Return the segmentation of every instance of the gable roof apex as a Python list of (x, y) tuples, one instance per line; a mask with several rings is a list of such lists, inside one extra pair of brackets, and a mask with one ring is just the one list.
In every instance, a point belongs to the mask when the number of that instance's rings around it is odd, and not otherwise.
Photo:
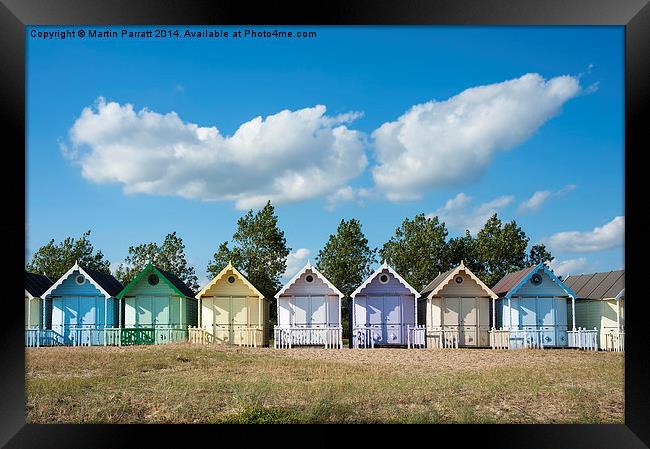
[(349, 297), (353, 298), (363, 290), (366, 286), (370, 284), (375, 277), (385, 269), (386, 269), (401, 283), (412, 293), (417, 297), (419, 293), (405, 280), (389, 265), (385, 262), (361, 284)]
[(292, 284), (296, 282), (300, 277), (303, 274), (308, 270), (312, 271), (316, 275), (342, 299), (345, 295), (335, 286), (315, 267), (311, 265), (309, 260), (306, 265), (293, 276), (274, 296), (277, 300), (285, 292), (290, 288)]
[(208, 283), (204, 288), (203, 288), (194, 296), (196, 299), (200, 299), (230, 270), (237, 276), (261, 299), (265, 298), (263, 294), (238, 270), (235, 268), (229, 260), (229, 263), (215, 276)]

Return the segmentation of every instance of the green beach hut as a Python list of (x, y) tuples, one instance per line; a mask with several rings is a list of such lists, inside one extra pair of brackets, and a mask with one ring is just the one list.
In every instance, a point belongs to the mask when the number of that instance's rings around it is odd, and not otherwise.
[(563, 282), (576, 293), (575, 316), (575, 326), (590, 330), (595, 328), (598, 332), (600, 350), (624, 351), (625, 301), (625, 270), (612, 271), (568, 276)]
[(196, 326), (198, 312), (197, 301), (194, 297), (194, 292), (181, 280), (175, 275), (149, 263), (117, 296), (120, 303), (120, 321), (123, 327), (122, 332), (122, 344), (162, 344), (183, 341), (187, 340), (188, 326)]

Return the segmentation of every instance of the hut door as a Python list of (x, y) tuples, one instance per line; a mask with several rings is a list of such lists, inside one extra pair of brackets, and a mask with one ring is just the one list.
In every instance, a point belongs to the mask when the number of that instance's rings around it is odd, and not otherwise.
[(459, 323), (460, 317), (459, 318), (460, 308), (460, 298), (445, 297), (447, 298), (443, 298), (444, 303), (443, 326), (444, 330), (452, 332), (459, 331), (460, 321)]
[(476, 298), (460, 298), (460, 306), (459, 341), (459, 345), (471, 346), (475, 346), (478, 344), (477, 339), (478, 339), (477, 332), (477, 309)]
[(309, 324), (310, 318), (310, 298), (306, 297), (294, 296), (294, 325), (301, 327), (305, 327)]
[(555, 300), (552, 298), (537, 298), (537, 308), (538, 326), (543, 332), (543, 345), (556, 346), (556, 322), (553, 304)]
[(400, 312), (400, 298), (396, 296), (385, 296), (383, 299), (383, 316), (384, 320), (383, 333), (385, 337), (384, 341), (388, 344), (402, 344), (402, 330)]
[(239, 328), (243, 326), (247, 325), (246, 297), (230, 297), (230, 312), (229, 341), (235, 344), (239, 343), (238, 338), (241, 338), (241, 334), (235, 332), (235, 328)]
[(375, 344), (385, 344), (386, 340), (385, 329), (383, 317), (383, 297), (379, 296), (367, 296), (366, 299), (367, 320), (369, 325), (372, 329), (373, 334), (377, 337), (375, 340)]
[(520, 300), (521, 308), (520, 306), (521, 325), (524, 329), (529, 330), (533, 330), (537, 329), (537, 321), (536, 304), (537, 300), (534, 298), (521, 298)]
[(327, 324), (326, 311), (326, 301), (324, 296), (312, 296), (310, 299), (310, 326), (324, 326)]

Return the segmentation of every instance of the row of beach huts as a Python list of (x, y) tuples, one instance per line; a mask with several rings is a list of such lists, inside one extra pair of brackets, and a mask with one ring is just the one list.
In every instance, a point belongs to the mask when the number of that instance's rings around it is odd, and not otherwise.
[[(25, 344), (29, 347), (63, 345), (70, 346), (156, 344), (187, 341), (198, 344), (230, 344), (248, 346), (269, 346), (272, 338), (275, 349), (303, 346), (343, 347), (341, 306), (344, 294), (309, 262), (274, 296), (277, 303), (277, 325), (270, 329), (270, 301), (230, 263), (196, 294), (176, 276), (150, 263), (125, 287), (111, 275), (88, 269), (76, 264), (55, 282), (40, 274), (25, 272)], [(543, 263), (508, 274), (490, 289), (461, 262), (458, 266), (438, 275), (419, 293), (385, 262), (350, 295), (350, 348), (368, 348), (392, 346), (412, 348), (453, 348), (478, 347), (498, 349), (567, 347), (594, 350), (624, 351), (624, 270), (571, 276), (562, 281)]]

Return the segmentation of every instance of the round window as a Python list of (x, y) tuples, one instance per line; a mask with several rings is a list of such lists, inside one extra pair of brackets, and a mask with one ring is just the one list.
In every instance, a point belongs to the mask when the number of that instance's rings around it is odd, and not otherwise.
[(228, 281), (230, 284), (234, 284), (236, 279), (235, 278), (234, 276), (230, 276), (228, 277)]
[(80, 274), (76, 276), (75, 280), (77, 284), (82, 285), (85, 283), (85, 276), (82, 274)]
[(384, 274), (381, 274), (379, 278), (380, 282), (384, 284), (388, 282), (389, 278), (388, 275)]
[(159, 281), (159, 277), (155, 274), (151, 274), (148, 278), (148, 283), (153, 286), (153, 285), (157, 285)]
[(312, 283), (314, 279), (315, 278), (311, 275), (307, 275), (305, 279), (307, 283)]
[(462, 276), (456, 276), (455, 278), (455, 282), (458, 284), (462, 284), (464, 279), (463, 278)]
[(535, 285), (537, 285), (541, 284), (542, 280), (542, 278), (539, 274), (535, 273), (531, 278), (531, 283)]

